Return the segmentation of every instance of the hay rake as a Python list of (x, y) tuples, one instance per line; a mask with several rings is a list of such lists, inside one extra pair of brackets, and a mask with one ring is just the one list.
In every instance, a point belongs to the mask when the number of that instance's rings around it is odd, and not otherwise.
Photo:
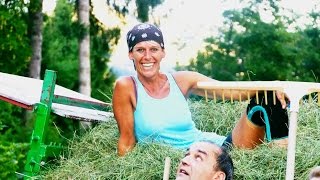
[[(311, 93), (318, 93), (318, 105), (320, 105), (320, 83), (299, 82), (287, 81), (225, 81), (216, 81), (214, 82), (198, 82), (198, 88), (204, 90), (206, 101), (210, 97), (215, 101), (217, 101), (217, 91), (219, 91), (223, 102), (224, 102), (227, 96), (232, 103), (236, 99), (240, 101), (246, 100), (249, 101), (250, 99), (249, 91), (255, 91), (255, 95), (257, 100), (257, 104), (259, 104), (258, 99), (258, 92), (264, 92), (264, 95), (267, 96), (267, 91), (273, 91), (273, 102), (267, 102), (267, 98), (265, 98), (266, 103), (275, 103), (277, 98), (275, 92), (278, 91), (282, 92), (282, 95), (286, 95), (290, 100), (289, 115), (289, 128), (288, 147), (287, 152), (286, 175), (286, 180), (294, 180), (295, 154), (296, 143), (297, 123), (297, 119), (299, 108), (300, 101), (304, 96), (309, 95), (309, 100), (312, 100)], [(233, 94), (234, 91), (242, 92), (238, 97), (234, 97)]]

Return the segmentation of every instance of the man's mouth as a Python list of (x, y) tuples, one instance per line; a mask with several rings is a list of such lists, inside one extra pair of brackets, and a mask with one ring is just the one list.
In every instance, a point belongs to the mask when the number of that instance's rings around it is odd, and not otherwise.
[(181, 174), (189, 176), (189, 173), (183, 169), (180, 169), (179, 172), (179, 174)]

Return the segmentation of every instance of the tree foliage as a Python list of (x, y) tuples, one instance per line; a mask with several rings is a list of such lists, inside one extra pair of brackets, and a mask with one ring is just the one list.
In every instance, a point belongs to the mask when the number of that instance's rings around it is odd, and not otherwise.
[(301, 72), (301, 76), (304, 76), (309, 78), (307, 80), (313, 81), (317, 81), (318, 83), (318, 79), (320, 75), (320, 69), (318, 68), (320, 65), (320, 28), (319, 24), (320, 18), (320, 13), (315, 11), (314, 11), (310, 13), (311, 20), (312, 18), (312, 23), (306, 27), (308, 28), (301, 32), (302, 36), (306, 38), (306, 40), (303, 45), (305, 46), (305, 49), (303, 49), (303, 55), (304, 53), (303, 60), (303, 66), (302, 66), (305, 71)]
[[(28, 68), (28, 64), (30, 60), (31, 53), (30, 40), (28, 33), (28, 3), (22, 0), (8, 0), (0, 2), (0, 72), (9, 73), (27, 76)], [(0, 103), (0, 165), (0, 179), (16, 179), (16, 171), (22, 172), (26, 149), (26, 144), (19, 142), (28, 142), (31, 134), (29, 129), (24, 125), (24, 121), (22, 121), (23, 113), (22, 109), (2, 101)]]
[[(78, 51), (77, 28), (73, 20), (73, 16), (75, 16), (72, 5), (63, 0), (58, 0), (56, 6), (53, 17), (48, 17), (45, 23), (43, 33), (43, 58), (42, 69), (51, 69), (57, 71), (58, 77), (56, 83), (70, 89), (77, 90), (78, 86), (78, 62), (77, 53)], [(42, 72), (42, 78), (44, 73)]]
[(13, 73), (15, 74), (26, 75), (29, 60), (30, 62), (31, 49), (29, 45), (30, 40), (28, 36), (28, 24), (27, 6), (29, 5), (22, 0), (9, 0), (5, 1), (1, 1), (0, 6), (0, 53), (0, 57), (1, 59), (0, 64), (0, 68), (1, 72)]
[[(135, 10), (136, 12), (135, 16), (142, 22), (148, 22), (149, 20), (150, 11), (157, 6), (163, 3), (164, 0), (135, 0), (136, 7), (137, 9)], [(131, 0), (120, 1), (112, 0), (107, 0), (107, 5), (111, 7), (119, 14), (124, 16), (128, 14), (129, 12), (128, 6), (131, 1)]]
[[(315, 23), (310, 27), (304, 30), (289, 31), (288, 27), (295, 21), (291, 18), (280, 15), (278, 1), (270, 0), (268, 1), (252, 1), (245, 7), (239, 10), (229, 10), (224, 12), (225, 21), (218, 37), (211, 37), (206, 39), (207, 46), (204, 51), (198, 53), (197, 58), (192, 60), (189, 69), (196, 70), (219, 80), (284, 80), (315, 81), (314, 76), (320, 76), (319, 72), (315, 68), (319, 61), (319, 45), (316, 44), (319, 42), (319, 27), (315, 27)], [(268, 22), (261, 17), (261, 8), (262, 4), (265, 12), (270, 12), (272, 21)], [(313, 17), (319, 19), (317, 15), (313, 14)]]
[[(66, 2), (65, 0), (58, 0), (53, 18), (49, 16), (44, 28), (43, 58), (44, 56), (43, 69), (52, 69), (58, 71), (58, 75), (57, 84), (61, 85), (70, 89), (77, 91), (79, 86), (78, 81), (78, 40), (79, 36), (82, 36), (83, 28), (78, 22), (74, 20), (75, 13), (74, 4)], [(109, 59), (113, 45), (117, 44), (118, 40), (120, 37), (120, 28), (106, 29), (102, 23), (98, 21), (91, 11), (90, 20), (90, 37), (91, 49), (90, 58), (91, 60), (92, 96), (105, 101), (106, 97), (101, 92), (107, 93), (112, 88), (112, 84), (114, 81), (114, 77), (110, 71), (108, 65)]]

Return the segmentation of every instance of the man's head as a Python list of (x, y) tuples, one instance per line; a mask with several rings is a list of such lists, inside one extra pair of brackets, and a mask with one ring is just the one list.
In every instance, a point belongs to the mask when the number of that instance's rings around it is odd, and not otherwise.
[(129, 51), (130, 52), (131, 52), (134, 46), (140, 42), (147, 41), (152, 41), (156, 42), (160, 45), (163, 50), (164, 48), (164, 42), (162, 33), (160, 29), (155, 26), (151, 24), (143, 23), (136, 25), (127, 33), (127, 43)]
[(231, 158), (226, 150), (210, 142), (197, 142), (190, 146), (186, 153), (184, 158), (180, 162), (177, 172), (176, 180), (195, 180), (199, 179), (204, 180), (214, 180), (212, 179), (225, 180), (223, 179), (229, 180), (233, 179), (233, 171), (234, 171), (232, 159)]
[(320, 166), (316, 166), (318, 167), (314, 167), (310, 172), (309, 176), (309, 180), (320, 180)]

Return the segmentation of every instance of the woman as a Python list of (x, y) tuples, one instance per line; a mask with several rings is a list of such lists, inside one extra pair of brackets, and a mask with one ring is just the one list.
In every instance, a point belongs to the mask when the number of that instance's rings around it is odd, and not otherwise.
[[(166, 54), (164, 44), (162, 32), (156, 26), (149, 24), (138, 24), (131, 29), (127, 34), (127, 42), (129, 50), (128, 57), (132, 60), (137, 73), (135, 76), (128, 76), (122, 77), (117, 80), (114, 88), (113, 101), (113, 110), (118, 126), (120, 133), (118, 144), (118, 154), (122, 156), (133, 148), (137, 142), (143, 143), (154, 142), (160, 142), (175, 147), (184, 149), (189, 147), (193, 142), (206, 140), (214, 143), (220, 146), (232, 144), (238, 147), (252, 148), (261, 143), (264, 138), (265, 129), (264, 121), (259, 113), (255, 113), (250, 122), (245, 112), (242, 116), (232, 132), (228, 137), (218, 135), (214, 133), (202, 132), (198, 130), (192, 120), (190, 111), (186, 99), (191, 93), (202, 96), (204, 95), (202, 90), (197, 89), (197, 82), (204, 81), (217, 81), (196, 72), (184, 71), (169, 73), (164, 73), (160, 71), (160, 63)], [(285, 108), (286, 104), (284, 99), (278, 96), (281, 103), (277, 102), (277, 106), (268, 105), (264, 105), (269, 115), (272, 122), (277, 122), (275, 128), (270, 128), (278, 130), (272, 134), (276, 138), (282, 138), (288, 136), (288, 129), (286, 125), (288, 119)], [(247, 109), (248, 112), (255, 104), (253, 99)], [(233, 97), (238, 97), (237, 92), (233, 92)], [(276, 119), (278, 116), (277, 110), (280, 114), (281, 119)], [(227, 99), (230, 95), (225, 93), (224, 95)], [(278, 135), (279, 123), (281, 132)], [(217, 92), (218, 97), (223, 93)]]

